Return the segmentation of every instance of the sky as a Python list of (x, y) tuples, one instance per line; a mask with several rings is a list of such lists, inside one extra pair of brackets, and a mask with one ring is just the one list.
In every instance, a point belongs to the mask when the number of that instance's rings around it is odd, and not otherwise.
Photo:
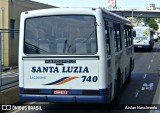
[[(56, 6), (61, 7), (108, 7), (108, 0), (31, 0), (34, 1), (39, 2), (47, 4)], [(126, 8), (140, 8), (144, 9), (147, 6), (152, 3), (155, 3), (156, 7), (160, 7), (160, 0), (117, 0), (117, 7)]]

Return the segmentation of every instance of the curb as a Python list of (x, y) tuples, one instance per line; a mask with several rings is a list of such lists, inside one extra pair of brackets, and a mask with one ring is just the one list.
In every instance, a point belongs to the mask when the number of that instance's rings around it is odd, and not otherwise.
[(13, 69), (17, 69), (18, 67), (19, 66), (15, 66), (11, 67), (2, 67), (2, 72), (5, 72)]

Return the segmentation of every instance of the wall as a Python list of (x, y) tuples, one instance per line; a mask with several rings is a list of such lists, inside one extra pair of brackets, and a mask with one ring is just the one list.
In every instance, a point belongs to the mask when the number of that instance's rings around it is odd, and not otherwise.
[[(51, 6), (46, 4), (42, 4), (37, 2), (35, 2), (28, 0), (0, 0), (0, 9), (2, 8), (4, 11), (4, 27), (5, 29), (9, 29), (10, 27), (10, 20), (13, 19), (15, 20), (15, 30), (19, 30), (20, 16), (21, 12), (25, 11), (38, 9), (51, 8), (55, 8), (55, 6)], [(10, 38), (10, 34), (5, 33), (4, 35), (3, 48), (3, 52), (4, 66), (17, 66), (18, 64), (18, 52), (19, 38), (19, 34), (17, 33), (14, 34), (14, 38)], [(0, 23), (0, 28), (2, 28), (2, 26)]]

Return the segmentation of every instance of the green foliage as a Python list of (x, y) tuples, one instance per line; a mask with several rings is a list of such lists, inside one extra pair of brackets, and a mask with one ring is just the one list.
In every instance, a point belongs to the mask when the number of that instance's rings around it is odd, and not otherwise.
[(154, 20), (156, 19), (150, 18), (145, 18), (143, 19), (145, 23), (149, 25), (149, 27), (153, 28), (154, 30), (158, 30), (159, 27), (156, 21)]

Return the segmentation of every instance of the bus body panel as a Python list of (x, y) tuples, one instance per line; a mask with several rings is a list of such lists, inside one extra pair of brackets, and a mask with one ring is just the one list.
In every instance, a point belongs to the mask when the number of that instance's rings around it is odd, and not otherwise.
[[(39, 59), (29, 58), (31, 59), (24, 58), (24, 76), (24, 88), (39, 89), (39, 88), (46, 89), (98, 89), (98, 75), (99, 77), (98, 70), (98, 58), (96, 59), (84, 59), (86, 60), (80, 59), (81, 60), (74, 59), (70, 59), (66, 60), (62, 59), (63, 60), (57, 59)], [(58, 62), (63, 62), (61, 63)], [(86, 62), (87, 60), (87, 64)]]
[[(126, 76), (125, 68), (130, 69), (130, 63), (129, 61), (132, 56), (132, 52), (129, 52), (128, 47), (125, 47), (124, 42), (122, 42), (123, 46), (123, 50), (119, 51), (118, 53), (114, 52), (115, 50), (115, 40), (113, 34), (113, 28), (109, 24), (110, 33), (109, 38), (111, 38), (111, 48), (112, 54), (108, 55), (106, 43), (106, 30), (104, 24), (104, 18), (102, 13), (102, 9), (88, 8), (61, 8), (57, 9), (49, 9), (33, 11), (23, 12), (21, 15), (20, 33), (19, 66), (19, 75), (20, 99), (23, 101), (37, 101), (58, 102), (95, 103), (106, 103), (110, 102), (115, 96), (117, 88), (117, 78), (119, 74), (122, 74), (121, 80)], [(36, 52), (33, 54), (28, 53), (28, 49), (32, 49), (36, 51), (35, 47), (25, 42), (28, 41), (29, 43), (38, 42), (38, 40), (30, 40), (35, 34), (43, 38), (47, 38), (46, 42), (43, 46), (39, 46), (42, 42), (37, 44), (40, 48), (42, 48), (46, 51), (50, 51), (48, 44), (51, 44), (51, 46), (55, 46), (57, 43), (50, 43), (54, 40), (48, 40), (55, 36), (58, 30), (58, 38), (63, 35), (70, 36), (76, 38), (75, 36), (76, 32), (80, 34), (83, 30), (83, 24), (84, 25), (82, 20), (82, 24), (78, 23), (78, 25), (75, 20), (81, 20), (82, 18), (87, 21), (86, 26), (91, 20), (89, 16), (95, 17), (95, 21), (92, 27), (91, 27), (85, 32), (81, 34), (82, 36), (95, 27), (95, 31), (91, 32), (87, 39), (88, 40), (93, 39), (89, 37), (94, 33), (96, 37), (96, 41), (97, 45), (93, 47), (93, 48), (97, 47), (97, 51), (95, 53), (83, 54), (53, 54), (46, 54), (40, 54)], [(111, 23), (111, 24), (116, 23), (122, 24), (131, 23), (124, 18), (110, 12), (103, 10), (106, 14), (105, 19)], [(63, 45), (60, 43), (58, 51), (61, 52), (65, 49), (65, 45), (69, 51), (69, 49), (74, 46), (67, 43), (71, 43), (73, 38), (68, 41), (64, 41)], [(48, 21), (44, 21), (42, 19), (41, 23), (38, 23), (36, 27), (34, 25), (39, 21), (30, 21), (31, 19), (46, 18), (51, 17), (51, 15), (56, 22), (52, 20), (48, 25)], [(68, 22), (64, 22), (66, 18), (72, 18), (71, 25), (73, 24), (72, 28), (68, 28), (65, 26), (70, 26)], [(38, 35), (38, 33), (42, 33), (48, 31), (53, 30), (46, 35)], [(65, 18), (55, 19), (54, 16), (61, 17)], [(29, 32), (33, 32), (34, 35), (28, 35)], [(80, 26), (81, 24), (81, 29), (74, 31)], [(73, 30), (70, 35), (65, 32), (69, 32)], [(62, 19), (64, 20), (62, 22), (56, 21)], [(27, 26), (27, 22), (33, 23)], [(122, 73), (118, 73), (118, 69), (120, 69)], [(46, 23), (44, 25), (40, 26), (42, 23)], [(51, 24), (55, 24), (55, 26), (50, 26)], [(92, 48), (92, 47), (90, 42), (89, 47)], [(27, 41), (24, 37), (28, 37)], [(25, 48), (26, 44), (29, 47)], [(76, 19), (72, 17), (77, 16)], [(44, 39), (39, 40), (43, 42)], [(75, 27), (74, 24), (79, 26)], [(49, 25), (49, 27), (43, 27)], [(53, 35), (50, 38), (49, 35)], [(79, 42), (82, 40), (76, 40)], [(82, 45), (83, 46), (85, 41), (84, 41)], [(40, 31), (37, 30), (40, 29)], [(78, 47), (81, 48), (81, 46)]]
[(133, 27), (133, 28), (136, 32), (136, 38), (135, 36), (133, 42), (134, 40), (134, 48), (144, 48), (148, 49), (153, 48), (153, 42), (154, 44), (153, 40), (153, 36), (152, 31), (149, 27)]

